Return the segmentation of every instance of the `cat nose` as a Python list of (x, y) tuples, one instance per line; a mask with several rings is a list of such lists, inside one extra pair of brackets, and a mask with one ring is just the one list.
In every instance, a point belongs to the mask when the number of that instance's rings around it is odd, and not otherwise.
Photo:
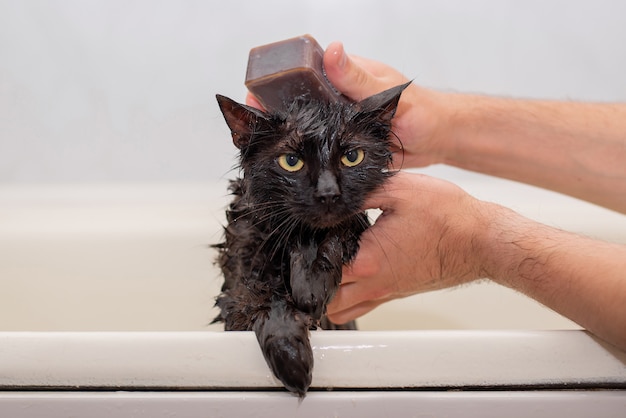
[(328, 194), (324, 194), (318, 195), (316, 196), (320, 202), (320, 203), (325, 204), (331, 203), (335, 203), (337, 202), (339, 198), (339, 194), (329, 193)]
[(326, 170), (319, 176), (317, 187), (314, 195), (321, 203), (325, 204), (334, 203), (338, 201), (340, 194), (340, 190), (335, 177), (330, 171)]

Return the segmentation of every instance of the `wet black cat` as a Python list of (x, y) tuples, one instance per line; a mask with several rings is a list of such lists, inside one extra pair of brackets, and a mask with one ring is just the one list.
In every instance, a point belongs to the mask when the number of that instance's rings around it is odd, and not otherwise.
[(235, 102), (224, 96), (217, 95), (218, 103), (232, 134), (233, 142), (240, 150), (240, 164), (244, 176), (232, 182), (230, 188), (234, 198), (226, 213), (228, 224), (225, 229), (225, 241), (217, 246), (219, 253), (218, 262), (226, 279), (216, 302), (222, 313), (214, 321), (224, 321), (226, 330), (251, 330), (255, 332), (267, 363), (286, 388), (303, 397), (311, 382), (313, 359), (308, 333), (318, 326), (333, 327), (324, 316), (327, 305), (340, 284), (343, 264), (349, 263), (357, 252), (361, 233), (370, 225), (361, 208), (368, 194), (382, 185), (390, 175), (391, 154), (389, 137), (392, 120), (405, 83), (356, 103), (319, 103), (297, 98), (287, 111), (269, 114)]

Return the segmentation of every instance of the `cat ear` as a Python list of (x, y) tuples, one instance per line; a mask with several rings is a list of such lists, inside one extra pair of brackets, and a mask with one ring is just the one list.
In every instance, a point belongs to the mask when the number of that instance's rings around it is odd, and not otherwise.
[(401, 94), (404, 90), (412, 82), (410, 81), (406, 83), (389, 89), (360, 101), (357, 105), (360, 111), (366, 113), (378, 113), (377, 118), (382, 122), (389, 123), (395, 114)]
[(216, 97), (218, 104), (227, 124), (230, 128), (233, 141), (236, 147), (240, 149), (247, 147), (254, 133), (261, 131), (268, 131), (270, 127), (269, 115), (255, 108), (238, 103), (227, 97), (218, 94)]

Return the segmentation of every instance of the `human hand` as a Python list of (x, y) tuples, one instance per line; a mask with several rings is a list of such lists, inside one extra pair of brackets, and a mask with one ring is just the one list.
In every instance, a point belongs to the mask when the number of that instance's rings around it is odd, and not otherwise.
[[(396, 113), (392, 122), (393, 139), (401, 152), (394, 152), (394, 168), (425, 166), (444, 161), (444, 141), (448, 137), (443, 133), (447, 126), (447, 95), (423, 88), (412, 82), (402, 94)], [(353, 100), (358, 101), (390, 88), (407, 82), (408, 78), (393, 68), (380, 62), (352, 55), (347, 55), (341, 42), (334, 42), (329, 45), (324, 54), (324, 68), (329, 81), (340, 91)]]
[(344, 323), (363, 315), (384, 302), (422, 292), (458, 285), (479, 278), (481, 269), (480, 261), (482, 237), (489, 219), (484, 213), (490, 205), (479, 201), (451, 183), (422, 175), (399, 172), (366, 201), (367, 208), (379, 208), (383, 211), (374, 225), (363, 233), (359, 251), (354, 261), (345, 268), (340, 288), (328, 306), (328, 318), (335, 323)]
[[(443, 145), (447, 136), (444, 132), (447, 126), (446, 106), (447, 96), (421, 87), (412, 82), (403, 93), (392, 123), (393, 137), (397, 152), (394, 152), (394, 168), (425, 166), (444, 161)], [(395, 86), (406, 83), (408, 79), (398, 71), (387, 65), (373, 60), (346, 54), (341, 42), (334, 42), (329, 45), (324, 54), (323, 61), (326, 74), (331, 83), (341, 92), (353, 100), (358, 101)], [(248, 91), (245, 104), (263, 110), (263, 105)]]

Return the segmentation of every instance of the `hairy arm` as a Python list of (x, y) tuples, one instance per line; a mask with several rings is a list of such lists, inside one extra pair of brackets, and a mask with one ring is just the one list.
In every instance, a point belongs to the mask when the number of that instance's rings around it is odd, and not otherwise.
[(471, 170), (524, 182), (570, 195), (626, 214), (626, 104), (585, 103), (505, 99), (501, 98), (465, 95), (453, 95), (448, 98), (448, 123), (441, 133), (446, 139), (441, 141), (445, 148), (442, 162)]
[(328, 306), (328, 315), (333, 322), (342, 323), (367, 313), (384, 302), (422, 292), (455, 286), (481, 278), (488, 278), (498, 283), (524, 293), (579, 324), (603, 339), (626, 350), (626, 246), (594, 240), (537, 223), (501, 206), (475, 199), (453, 184), (426, 176), (401, 172), (389, 180), (388, 184), (369, 199), (367, 206), (380, 208), (384, 211), (375, 224), (362, 235), (361, 248), (353, 264), (345, 269), (341, 288)]
[[(397, 167), (418, 167), (436, 163), (444, 163), (462, 168), (536, 185), (589, 201), (626, 214), (626, 104), (583, 103), (558, 101), (523, 100), (474, 95), (446, 93), (423, 88), (414, 83), (408, 87), (402, 95), (394, 121), (394, 131), (402, 143), (403, 152), (393, 157)], [(324, 58), (325, 69), (330, 80), (340, 91), (354, 99), (359, 99), (407, 81), (406, 77), (393, 68), (379, 62), (346, 54), (341, 43), (335, 42), (327, 48)]]
[(527, 219), (505, 208), (496, 205), (483, 203), (485, 210), (491, 220), (481, 240), (484, 244), (480, 250), (482, 274), (501, 284), (522, 292), (572, 320), (601, 338), (626, 351), (626, 246), (604, 242), (553, 228)]

